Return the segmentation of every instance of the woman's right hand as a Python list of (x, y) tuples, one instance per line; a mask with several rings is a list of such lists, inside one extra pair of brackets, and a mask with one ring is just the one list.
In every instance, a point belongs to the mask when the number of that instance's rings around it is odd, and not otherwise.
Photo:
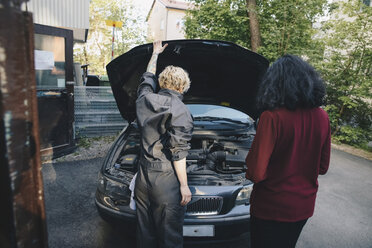
[(183, 206), (187, 205), (191, 200), (192, 195), (190, 190), (188, 186), (189, 185), (182, 185), (180, 186), (180, 190), (182, 198), (182, 199), (180, 203)]
[(153, 42), (153, 54), (159, 54), (163, 52), (164, 50), (168, 45), (167, 42), (163, 47), (162, 45), (162, 41), (160, 40)]

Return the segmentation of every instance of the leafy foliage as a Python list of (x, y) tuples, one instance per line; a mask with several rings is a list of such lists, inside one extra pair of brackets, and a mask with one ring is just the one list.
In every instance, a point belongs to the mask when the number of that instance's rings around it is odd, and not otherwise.
[(315, 58), (320, 56), (323, 52), (323, 48), (321, 42), (313, 37), (317, 31), (312, 27), (317, 17), (323, 14), (327, 1), (323, 0), (317, 0), (309, 1), (303, 0), (267, 1), (263, 0), (259, 2), (261, 10), (260, 15), (262, 20), (261, 25), (263, 45), (260, 52), (271, 61), (272, 61), (285, 54), (293, 54), (308, 58)]
[(371, 140), (372, 136), (365, 130), (359, 127), (353, 127), (349, 125), (343, 125), (345, 126), (341, 126), (337, 135), (333, 136), (333, 141), (339, 142), (355, 146), (361, 148), (365, 150), (370, 150), (372, 153), (372, 148), (367, 145), (370, 140)]
[[(299, 55), (306, 55), (307, 57), (320, 56), (323, 50), (321, 44), (318, 40), (312, 39), (316, 31), (312, 26), (316, 17), (320, 16), (326, 8), (326, 0), (314, 0), (310, 1), (300, 0), (257, 0), (257, 9), (259, 17), (262, 45), (259, 52), (271, 61), (287, 53)], [(196, 7), (188, 13), (185, 23), (186, 38), (199, 38), (223, 40), (234, 42), (245, 47), (250, 48), (250, 43), (249, 20), (245, 0), (192, 0)]]
[[(297, 55), (306, 59), (320, 71), (327, 85), (327, 104), (326, 109), (330, 118), (333, 138), (337, 141), (365, 148), (367, 143), (372, 140), (372, 17), (372, 7), (368, 7), (359, 0), (334, 1), (330, 4), (325, 0), (269, 0), (257, 0), (257, 9), (259, 17), (262, 45), (258, 52), (272, 61), (287, 53)], [(250, 49), (249, 17), (247, 13), (245, 0), (191, 0), (197, 7), (188, 13), (185, 23), (185, 30), (187, 38), (199, 38), (223, 40), (234, 42)], [(328, 19), (323, 18), (328, 15)]]
[(199, 38), (221, 40), (231, 41), (242, 46), (248, 46), (250, 37), (249, 30), (249, 21), (245, 5), (245, 0), (206, 0), (204, 1), (194, 1), (196, 8), (188, 12), (185, 22), (185, 28), (186, 38)]
[(110, 0), (111, 1), (99, 0), (92, 0), (90, 4), (90, 25), (87, 42), (83, 44), (75, 44), (74, 51), (74, 61), (79, 62), (82, 64), (89, 64), (89, 68), (90, 74), (102, 75), (106, 74), (105, 66), (111, 59), (112, 34), (113, 30), (112, 27), (106, 26), (105, 20), (123, 21), (123, 28), (116, 28), (114, 53), (115, 57), (120, 55), (136, 45), (141, 44), (145, 42), (145, 29), (143, 25), (144, 22), (143, 17), (139, 16), (137, 11), (134, 7), (132, 1)]
[(323, 77), (327, 83), (327, 90), (328, 94), (326, 111), (327, 110), (329, 114), (334, 138), (342, 142), (360, 147), (364, 147), (367, 142), (372, 140), (372, 29), (372, 8), (364, 5), (361, 1), (354, 0), (352, 1), (342, 2), (333, 5), (333, 9), (332, 18), (323, 25), (324, 37), (324, 41), (326, 46), (325, 57), (316, 65), (322, 73)]

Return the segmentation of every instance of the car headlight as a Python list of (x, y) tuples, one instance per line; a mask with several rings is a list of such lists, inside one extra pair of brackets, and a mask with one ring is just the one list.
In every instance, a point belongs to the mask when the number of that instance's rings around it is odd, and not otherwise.
[(112, 180), (99, 173), (98, 176), (98, 182), (97, 189), (102, 193), (111, 199), (113, 203), (123, 205), (128, 205), (130, 200), (131, 192), (128, 185)]
[(106, 185), (106, 181), (104, 177), (100, 171), (98, 174), (98, 182), (97, 189), (101, 192), (103, 192), (101, 193), (105, 192)]
[(250, 196), (253, 189), (253, 184), (245, 186), (244, 186), (237, 195), (235, 204), (238, 205), (249, 204)]

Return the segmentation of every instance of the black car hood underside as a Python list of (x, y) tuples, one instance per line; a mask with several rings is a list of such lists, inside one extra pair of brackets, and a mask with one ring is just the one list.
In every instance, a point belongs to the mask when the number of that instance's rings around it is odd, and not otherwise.
[[(269, 62), (262, 56), (230, 42), (206, 40), (175, 40), (163, 42), (169, 45), (159, 57), (157, 65), (157, 76), (166, 66), (171, 65), (182, 67), (188, 72), (191, 80), (191, 87), (184, 97), (184, 102), (189, 103), (210, 104), (228, 106), (241, 111), (256, 119), (258, 114), (255, 104), (259, 81), (267, 69)], [(152, 44), (144, 44), (136, 47), (118, 57), (109, 63), (106, 68), (116, 102), (123, 118), (131, 122), (136, 118), (135, 109), (136, 91), (140, 81), (141, 76), (145, 72), (152, 53)]]

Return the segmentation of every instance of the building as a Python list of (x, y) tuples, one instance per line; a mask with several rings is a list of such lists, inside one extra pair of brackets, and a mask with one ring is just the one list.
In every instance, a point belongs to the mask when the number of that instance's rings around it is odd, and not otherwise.
[(33, 13), (34, 31), (34, 48), (35, 66), (39, 121), (39, 127), (41, 154), (44, 159), (48, 159), (59, 156), (70, 151), (74, 148), (74, 83), (73, 46), (74, 42), (86, 42), (89, 26), (89, 8), (90, 0), (30, 0), (23, 3), (22, 10)]
[(184, 24), (184, 18), (187, 10), (193, 7), (193, 5), (189, 3), (179, 1), (171, 0), (154, 0), (148, 14), (146, 20), (148, 23), (148, 35), (149, 39), (154, 40), (165, 40), (184, 39), (185, 35), (183, 30)]

